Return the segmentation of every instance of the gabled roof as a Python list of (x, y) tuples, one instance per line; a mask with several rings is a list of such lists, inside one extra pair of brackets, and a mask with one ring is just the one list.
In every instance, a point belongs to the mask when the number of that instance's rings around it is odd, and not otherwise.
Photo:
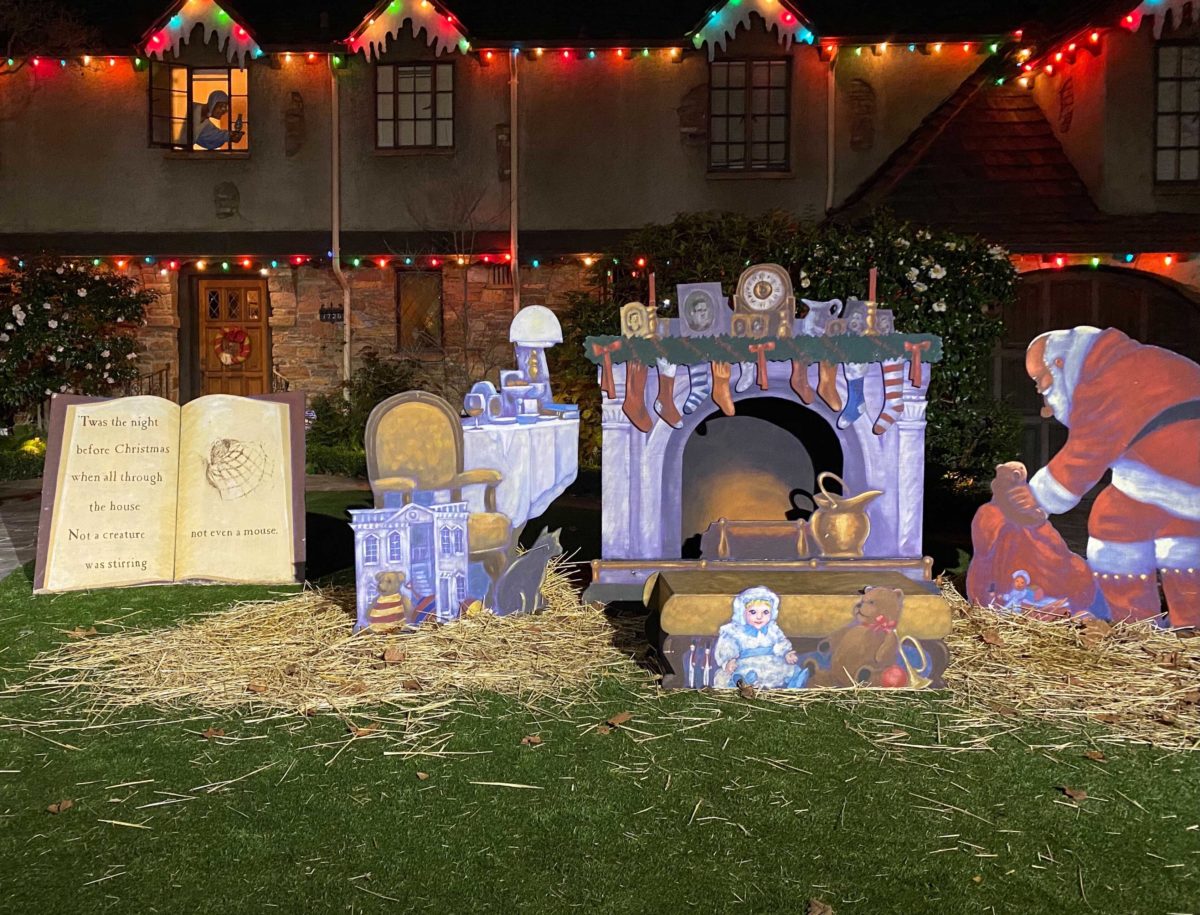
[(833, 218), (851, 220), (881, 207), (901, 218), (967, 234), (976, 234), (1020, 252), (1116, 252), (1128, 250), (1196, 250), (1200, 243), (1200, 220), (1193, 214), (1108, 215), (1100, 211), (1029, 91), (1007, 85), (997, 86), (991, 76), (978, 71), (920, 125), (902, 146), (838, 208)]
[[(683, 44), (686, 37), (703, 24), (714, 0), (523, 0), (519, 3), (496, 0), (446, 0), (440, 4), (454, 15), (473, 45), (527, 43), (608, 43)], [(1112, 22), (1109, 0), (936, 0), (786, 0), (802, 21), (810, 22), (818, 36), (836, 38), (949, 38), (1007, 34), (1039, 23), (1049, 31), (1068, 20), (1085, 24), (1092, 11), (1105, 10), (1103, 22)], [(233, 6), (262, 48), (291, 50), (331, 48), (348, 38), (378, 5), (370, 0), (233, 0)], [(54, 0), (96, 28), (102, 46), (91, 50), (119, 52), (133, 47), (172, 4), (167, 0)], [(40, 49), (21, 49), (32, 54)]]

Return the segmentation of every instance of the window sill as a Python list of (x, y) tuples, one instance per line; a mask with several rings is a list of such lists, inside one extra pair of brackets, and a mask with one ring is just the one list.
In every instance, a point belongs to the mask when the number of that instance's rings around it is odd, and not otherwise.
[(448, 157), (455, 155), (455, 147), (415, 147), (411, 148), (377, 148), (373, 151), (376, 157), (423, 157), (427, 156)]
[(1153, 192), (1156, 197), (1168, 198), (1191, 197), (1200, 197), (1200, 182), (1189, 183), (1181, 182), (1169, 184), (1155, 184)]
[(753, 170), (731, 171), (706, 171), (706, 178), (714, 180), (775, 179), (792, 179), (796, 177), (795, 173), (791, 170), (783, 171), (757, 171)]
[(179, 160), (191, 160), (206, 161), (239, 160), (250, 159), (250, 151), (230, 151), (226, 152), (212, 151), (166, 150), (164, 154), (164, 159)]

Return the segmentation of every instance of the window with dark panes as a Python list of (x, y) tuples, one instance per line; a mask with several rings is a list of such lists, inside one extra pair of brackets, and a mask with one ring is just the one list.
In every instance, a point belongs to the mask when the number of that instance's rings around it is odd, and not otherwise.
[(781, 171), (789, 168), (790, 96), (790, 59), (745, 59), (717, 61), (710, 64), (709, 135), (709, 170), (714, 171)]
[(453, 102), (454, 66), (451, 62), (435, 64), (381, 64), (376, 66), (376, 147), (382, 149), (427, 148), (452, 148), (454, 144), (454, 106)]
[(411, 271), (397, 273), (397, 349), (402, 351), (416, 349), (427, 350), (440, 348), (442, 344), (442, 277), (440, 273)]
[(1200, 183), (1200, 41), (1160, 43), (1156, 49), (1156, 148), (1155, 177), (1158, 182)]
[(202, 152), (232, 152), (248, 150), (248, 70), (236, 68), (202, 68), (151, 61), (150, 76), (150, 146)]

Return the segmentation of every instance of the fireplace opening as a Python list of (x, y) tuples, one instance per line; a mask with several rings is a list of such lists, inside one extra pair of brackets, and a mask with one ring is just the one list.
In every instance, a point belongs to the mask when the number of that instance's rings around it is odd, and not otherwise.
[[(699, 559), (701, 534), (720, 518), (743, 521), (789, 520), (807, 519), (815, 509), (816, 476), (823, 471), (843, 473), (843, 454), (835, 430), (818, 414), (793, 401), (770, 397), (755, 397), (737, 402), (737, 415), (729, 417), (716, 410), (694, 429), (683, 450), (681, 492), (681, 558)], [(826, 487), (839, 492), (835, 485)]]

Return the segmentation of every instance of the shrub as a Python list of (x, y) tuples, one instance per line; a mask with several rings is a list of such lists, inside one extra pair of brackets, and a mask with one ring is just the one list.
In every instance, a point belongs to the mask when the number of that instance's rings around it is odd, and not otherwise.
[(601, 462), (601, 396), (598, 385), (596, 367), (583, 357), (584, 340), (589, 336), (619, 333), (619, 316), (617, 310), (607, 305), (602, 305), (586, 294), (569, 293), (566, 307), (557, 312), (563, 332), (563, 343), (547, 350), (547, 360), (555, 399), (560, 402), (577, 404), (580, 409), (579, 465), (581, 470), (599, 470)]
[(870, 266), (878, 269), (877, 295), (883, 307), (893, 309), (897, 331), (936, 333), (944, 339), (944, 359), (933, 368), (928, 407), (927, 454), (932, 472), (954, 472), (963, 483), (988, 478), (995, 463), (1016, 453), (1018, 426), (1015, 415), (991, 395), (992, 356), (1002, 330), (1000, 311), (1015, 295), (1016, 273), (1005, 250), (983, 240), (909, 225), (882, 214), (855, 226), (832, 224), (806, 228), (786, 213), (770, 212), (758, 218), (726, 213), (682, 214), (669, 224), (647, 226), (630, 234), (618, 249), (597, 264), (598, 279), (608, 280), (614, 301), (603, 309), (609, 324), (617, 326), (616, 304), (647, 300), (647, 271), (655, 271), (658, 300), (673, 299), (675, 283), (719, 280), (729, 296), (742, 270), (753, 263), (774, 262), (788, 269), (798, 299), (866, 298)]
[(384, 359), (371, 350), (362, 354), (360, 364), (350, 379), (348, 400), (340, 395), (324, 395), (313, 399), (311, 406), (316, 415), (308, 430), (307, 439), (310, 456), (315, 446), (357, 447), (361, 452), (367, 420), (374, 406), (387, 397), (415, 387), (417, 373), (412, 361)]
[(135, 329), (143, 324), (145, 309), (158, 294), (141, 288), (134, 278), (93, 268), (90, 264), (42, 257), (0, 275), (0, 418), (7, 425), (17, 413), (33, 413), (45, 398), (57, 392), (112, 396), (119, 393), (123, 384), (137, 377)]
[(44, 439), (37, 436), (30, 426), (14, 428), (8, 435), (0, 436), (0, 480), (6, 481), (36, 478), (43, 474), (46, 445)]
[(367, 476), (366, 454), (362, 447), (345, 444), (315, 444), (309, 443), (306, 447), (306, 456), (307, 472), (315, 474), (331, 474), (340, 476), (364, 478)]

